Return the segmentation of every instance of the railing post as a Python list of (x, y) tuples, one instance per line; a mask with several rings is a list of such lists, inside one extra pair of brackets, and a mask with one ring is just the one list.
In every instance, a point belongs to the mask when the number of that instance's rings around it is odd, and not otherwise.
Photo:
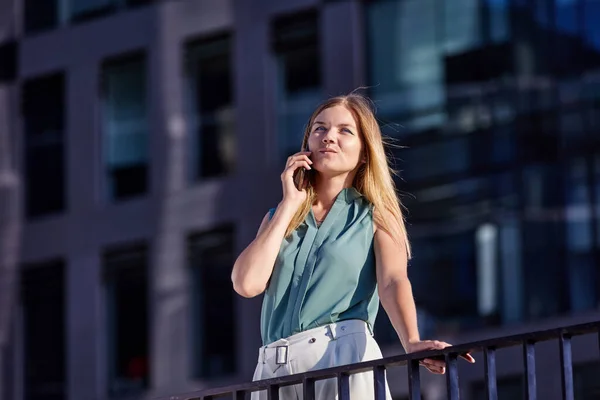
[(350, 400), (349, 383), (349, 374), (345, 373), (338, 373), (337, 379), (338, 387), (338, 399), (341, 400)]
[(497, 400), (498, 398), (497, 390), (496, 369), (496, 352), (495, 348), (486, 348), (484, 353), (485, 367), (484, 365), (485, 372), (486, 392), (486, 396), (487, 400)]
[(242, 390), (238, 390), (240, 391), (235, 391), (233, 395), (233, 400), (245, 400), (246, 396), (246, 392)]
[(267, 390), (267, 396), (268, 400), (279, 400), (279, 387), (276, 385), (269, 385), (268, 389)]
[(574, 400), (573, 374), (572, 367), (571, 338), (570, 336), (563, 334), (562, 333), (559, 339), (560, 347), (561, 373), (562, 387), (563, 400)]
[(304, 400), (314, 400), (315, 398), (315, 381), (312, 379), (304, 378), (303, 382), (303, 386)]
[(421, 400), (420, 383), (420, 369), (419, 360), (412, 359), (408, 364), (409, 382), (409, 400)]
[(457, 361), (457, 354), (450, 353), (445, 356), (446, 364), (446, 370), (447, 390), (448, 400), (459, 400), (460, 396), (458, 376)]
[(528, 400), (536, 400), (536, 382), (535, 359), (535, 343), (532, 341), (526, 341), (523, 345), (523, 350), (525, 369), (526, 398)]
[(378, 366), (374, 367), (373, 371), (374, 379), (374, 390), (375, 400), (386, 400), (386, 368), (382, 364)]

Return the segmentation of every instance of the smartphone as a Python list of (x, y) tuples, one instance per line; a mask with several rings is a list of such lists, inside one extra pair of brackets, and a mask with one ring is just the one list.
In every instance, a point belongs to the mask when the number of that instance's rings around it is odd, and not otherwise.
[(297, 189), (300, 190), (305, 187), (305, 180), (307, 177), (306, 171), (304, 167), (302, 167), (297, 169), (294, 173), (294, 182)]
[[(303, 167), (301, 167), (296, 170), (293, 177), (295, 185), (298, 190), (300, 190), (306, 187), (310, 178), (308, 174), (312, 171), (311, 170), (307, 170)], [(308, 151), (304, 149), (303, 149), (300, 151)]]

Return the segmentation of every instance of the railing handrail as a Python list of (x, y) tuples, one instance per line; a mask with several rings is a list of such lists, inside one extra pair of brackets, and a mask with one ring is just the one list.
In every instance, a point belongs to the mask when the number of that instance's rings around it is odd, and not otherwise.
[(156, 400), (189, 400), (209, 398), (235, 393), (264, 390), (274, 386), (279, 387), (302, 384), (308, 381), (315, 381), (371, 371), (378, 367), (402, 366), (419, 361), (426, 358), (454, 360), (461, 354), (468, 352), (472, 353), (516, 346), (525, 344), (529, 345), (554, 339), (560, 339), (594, 333), (599, 333), (599, 346), (600, 344), (600, 321), (595, 321), (570, 326), (547, 329), (482, 340), (456, 345), (439, 350), (430, 350), (391, 356), (375, 360), (339, 366), (263, 380), (206, 389), (189, 393), (161, 397)]

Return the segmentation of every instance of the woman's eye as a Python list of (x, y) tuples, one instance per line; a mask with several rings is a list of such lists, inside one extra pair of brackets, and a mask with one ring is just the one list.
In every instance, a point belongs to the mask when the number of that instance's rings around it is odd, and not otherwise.
[(350, 129), (346, 128), (344, 128), (343, 131), (347, 133), (353, 134), (353, 133)]
[(315, 128), (315, 131), (323, 130), (326, 128), (323, 126), (319, 126)]

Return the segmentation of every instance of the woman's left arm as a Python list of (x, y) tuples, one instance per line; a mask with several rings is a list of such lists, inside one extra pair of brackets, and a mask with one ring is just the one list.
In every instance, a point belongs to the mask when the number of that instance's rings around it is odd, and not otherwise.
[[(452, 345), (444, 342), (433, 340), (421, 340), (418, 329), (417, 322), (416, 308), (411, 285), (407, 272), (407, 253), (401, 240), (395, 241), (389, 233), (377, 226), (374, 237), (378, 291), (381, 303), (398, 335), (406, 353), (410, 353), (424, 350), (441, 349)], [(445, 373), (445, 362), (436, 360), (427, 359), (422, 362), (432, 373)], [(466, 359), (470, 362), (475, 362), (470, 355)]]

